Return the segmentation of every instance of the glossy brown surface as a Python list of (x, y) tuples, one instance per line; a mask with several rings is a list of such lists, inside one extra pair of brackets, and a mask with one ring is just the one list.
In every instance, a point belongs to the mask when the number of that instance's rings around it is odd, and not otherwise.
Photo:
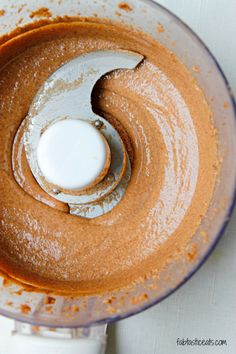
[[(44, 26), (14, 38), (0, 48), (0, 135), (0, 268), (14, 278), (39, 287), (81, 293), (95, 293), (121, 287), (156, 270), (160, 270), (177, 254), (185, 255), (187, 242), (195, 232), (210, 203), (218, 168), (216, 135), (211, 120), (211, 112), (202, 92), (188, 71), (175, 56), (160, 44), (140, 33), (110, 24), (72, 22)], [(43, 192), (32, 177), (25, 158), (22, 140), (15, 145), (16, 154), (12, 156), (12, 145), (19, 126), (24, 118), (37, 91), (47, 77), (62, 64), (80, 54), (96, 50), (117, 48), (132, 50), (143, 54), (146, 59), (135, 71), (116, 71), (102, 79), (95, 88), (93, 95), (93, 106), (118, 129), (126, 145), (132, 162), (132, 178), (125, 196), (119, 205), (108, 214), (93, 220), (85, 220), (68, 214), (67, 207), (55, 201)], [(12, 157), (15, 169), (13, 174)]]

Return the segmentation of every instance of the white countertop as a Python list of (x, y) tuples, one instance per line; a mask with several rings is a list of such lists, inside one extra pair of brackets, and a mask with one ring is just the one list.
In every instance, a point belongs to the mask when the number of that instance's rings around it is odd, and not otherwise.
[[(227, 230), (227, 231), (214, 252), (205, 264), (191, 280), (169, 298), (144, 313), (122, 321), (109, 327), (109, 342), (107, 354), (171, 354), (182, 353), (191, 354), (199, 353), (203, 354), (207, 353), (236, 354), (236, 224), (236, 211)], [(236, 22), (235, 18), (236, 10), (236, 0), (159, 0), (159, 3), (168, 8), (186, 22), (205, 42), (218, 60), (228, 79), (236, 96)], [(219, 347), (205, 347), (176, 346), (177, 337), (181, 338), (202, 339), (226, 339), (228, 345)]]

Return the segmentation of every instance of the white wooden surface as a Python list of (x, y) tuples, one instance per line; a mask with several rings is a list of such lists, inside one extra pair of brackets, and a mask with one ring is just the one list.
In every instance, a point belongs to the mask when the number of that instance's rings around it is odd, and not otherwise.
[[(109, 327), (109, 343), (107, 354), (167, 354), (184, 353), (189, 354), (202, 353), (236, 354), (236, 215), (236, 211), (227, 230), (227, 231), (214, 252), (203, 267), (199, 271), (187, 284), (165, 301), (151, 309), (139, 315), (122, 321)], [(158, 0), (161, 4), (168, 8), (186, 22), (205, 42), (217, 58), (231, 84), (234, 94), (236, 94), (236, 0)], [(228, 347), (177, 347), (176, 342), (177, 337), (181, 338), (218, 339), (227, 339)]]

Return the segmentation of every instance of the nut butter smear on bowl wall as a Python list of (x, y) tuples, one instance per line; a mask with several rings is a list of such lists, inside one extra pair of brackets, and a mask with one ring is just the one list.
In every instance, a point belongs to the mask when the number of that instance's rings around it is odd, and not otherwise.
[[(174, 257), (186, 257), (187, 250), (186, 246), (196, 231), (211, 202), (219, 166), (217, 148), (217, 138), (209, 107), (203, 93), (190, 73), (177, 57), (161, 44), (143, 33), (111, 22), (93, 21), (82, 21), (72, 18), (66, 22), (51, 23), (37, 28), (31, 28), (1, 45), (0, 61), (0, 199), (0, 270), (14, 279), (39, 289), (78, 294), (95, 294), (122, 288), (139, 279), (147, 277), (154, 272), (160, 272)], [(110, 212), (93, 219), (85, 219), (68, 213), (68, 205), (51, 197), (42, 189), (34, 178), (30, 169), (22, 140), (15, 137), (22, 133), (18, 130), (27, 115), (35, 95), (47, 79), (62, 65), (77, 57), (92, 52), (105, 50), (127, 50), (144, 55), (144, 60), (133, 70), (118, 70), (108, 73), (97, 82), (92, 94), (92, 104), (94, 112), (105, 118), (118, 132), (126, 149), (131, 165), (131, 178), (123, 198)]]

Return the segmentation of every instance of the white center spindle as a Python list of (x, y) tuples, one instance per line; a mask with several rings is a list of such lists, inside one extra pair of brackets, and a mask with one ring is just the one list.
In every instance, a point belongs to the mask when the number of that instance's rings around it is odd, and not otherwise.
[(41, 136), (37, 150), (37, 157), (38, 165), (45, 180), (50, 183), (57, 186), (62, 189), (71, 190), (81, 190), (92, 186), (100, 182), (107, 173), (109, 168), (111, 159), (109, 146), (106, 140), (99, 130), (90, 123), (82, 120), (65, 119), (57, 122), (48, 127)]

